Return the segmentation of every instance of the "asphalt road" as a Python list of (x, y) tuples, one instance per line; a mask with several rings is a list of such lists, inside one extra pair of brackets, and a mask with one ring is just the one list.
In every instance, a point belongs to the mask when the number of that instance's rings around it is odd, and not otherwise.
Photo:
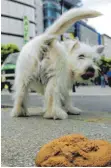
[[(36, 115), (42, 110), (39, 108), (34, 108), (43, 105), (43, 101), (42, 97), (34, 96), (30, 96), (28, 106), (30, 106), (29, 111), (31, 116), (24, 118), (11, 118), (10, 115), (11, 108), (7, 108), (2, 109), (1, 118), (2, 125), (1, 134), (2, 146), (1, 155), (2, 165), (6, 166), (17, 167), (28, 167), (35, 166), (34, 160), (37, 153), (42, 145), (48, 142), (53, 139), (61, 136), (66, 134), (79, 133), (83, 134), (88, 137), (93, 139), (97, 138), (106, 140), (111, 141), (111, 106), (110, 104), (111, 96), (77, 96), (73, 97), (73, 105), (75, 101), (75, 105), (84, 110), (81, 115), (77, 116), (70, 115), (68, 119), (64, 120), (52, 120), (42, 119), (44, 117)], [(12, 105), (11, 100), (7, 96), (8, 102)], [(2, 100), (3, 103), (3, 97)]]

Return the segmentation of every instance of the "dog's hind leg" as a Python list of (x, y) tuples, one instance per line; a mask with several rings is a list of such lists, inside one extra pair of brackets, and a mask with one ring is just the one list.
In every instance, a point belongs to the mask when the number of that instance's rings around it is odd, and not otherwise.
[(26, 102), (27, 104), (28, 89), (28, 85), (24, 84), (25, 83), (21, 83), (19, 84), (18, 82), (18, 84), (15, 91), (14, 98), (15, 99), (14, 102), (14, 106), (12, 110), (11, 116), (16, 117), (28, 116), (28, 112)]
[(82, 110), (76, 107), (72, 106), (72, 103), (71, 96), (68, 96), (65, 100), (65, 107), (66, 111), (70, 114), (79, 115), (80, 114)]

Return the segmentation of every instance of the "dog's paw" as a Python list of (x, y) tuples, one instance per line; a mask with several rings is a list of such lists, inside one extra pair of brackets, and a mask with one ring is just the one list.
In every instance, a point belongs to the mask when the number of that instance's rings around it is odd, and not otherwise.
[(47, 111), (43, 116), (44, 118), (49, 119), (53, 118), (53, 115), (48, 113)]
[(20, 108), (22, 109), (18, 111), (17, 109), (13, 108), (11, 112), (11, 117), (28, 117), (29, 116), (28, 111), (22, 108)]
[(68, 110), (68, 114), (79, 115), (81, 115), (79, 114), (83, 111), (82, 110), (76, 107), (72, 107)]
[(66, 112), (60, 109), (56, 114), (54, 117), (54, 119), (61, 119), (61, 120), (69, 118), (68, 117), (68, 116)]
[(60, 119), (61, 120), (69, 118), (68, 117), (67, 113), (62, 110), (63, 109), (57, 109), (60, 111), (56, 111), (55, 113), (55, 111), (52, 113), (50, 113), (46, 112), (43, 117), (48, 119), (52, 119), (51, 118), (55, 120), (56, 119)]

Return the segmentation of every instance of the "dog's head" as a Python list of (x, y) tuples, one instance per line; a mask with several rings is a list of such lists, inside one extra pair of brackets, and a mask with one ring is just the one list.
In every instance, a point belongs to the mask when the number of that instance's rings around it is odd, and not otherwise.
[(65, 42), (64, 43), (68, 51), (69, 59), (70, 64), (73, 75), (75, 80), (79, 82), (81, 82), (93, 79), (98, 76), (98, 72), (99, 68), (97, 65), (97, 61), (99, 60), (102, 53), (103, 53), (104, 47), (103, 45), (91, 46), (84, 43), (82, 43), (77, 40), (73, 41), (74, 40), (68, 40)]

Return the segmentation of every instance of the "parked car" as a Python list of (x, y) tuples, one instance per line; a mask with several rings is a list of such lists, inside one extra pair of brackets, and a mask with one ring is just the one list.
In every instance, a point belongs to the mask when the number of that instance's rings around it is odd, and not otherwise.
[(9, 92), (13, 91), (11, 90), (15, 76), (15, 72), (17, 57), (18, 59), (19, 52), (16, 53), (10, 54), (6, 59), (2, 65), (1, 70), (1, 90), (4, 90), (2, 89), (6, 88), (10, 91)]

